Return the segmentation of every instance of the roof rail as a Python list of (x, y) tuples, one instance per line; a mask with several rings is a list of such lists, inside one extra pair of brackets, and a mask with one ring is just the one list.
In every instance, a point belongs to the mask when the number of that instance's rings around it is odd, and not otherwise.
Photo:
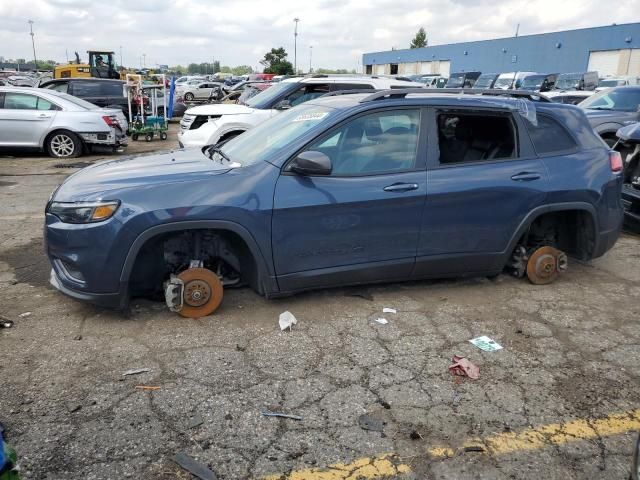
[(363, 103), (377, 100), (397, 98), (403, 98), (410, 94), (446, 94), (469, 95), (478, 95), (505, 96), (519, 98), (526, 98), (532, 101), (543, 102), (552, 102), (549, 98), (537, 92), (522, 90), (481, 89), (444, 88), (428, 89), (412, 88), (410, 89), (395, 89), (381, 90), (366, 97), (359, 102)]
[(325, 94), (321, 96), (322, 98), (326, 97), (339, 96), (351, 94), (363, 94), (367, 93), (371, 94), (382, 90), (376, 89), (369, 89), (346, 89), (335, 91), (330, 92)]

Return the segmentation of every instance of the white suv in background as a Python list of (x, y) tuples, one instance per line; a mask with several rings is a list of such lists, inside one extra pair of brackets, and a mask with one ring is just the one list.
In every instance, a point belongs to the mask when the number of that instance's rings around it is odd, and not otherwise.
[(187, 110), (180, 123), (181, 127), (178, 137), (180, 147), (200, 147), (214, 144), (236, 136), (256, 126), (282, 111), (334, 91), (361, 89), (423, 88), (423, 84), (410, 81), (403, 77), (324, 75), (315, 75), (298, 78), (289, 78), (275, 84), (259, 94), (247, 100), (246, 104), (213, 104), (194, 107)]

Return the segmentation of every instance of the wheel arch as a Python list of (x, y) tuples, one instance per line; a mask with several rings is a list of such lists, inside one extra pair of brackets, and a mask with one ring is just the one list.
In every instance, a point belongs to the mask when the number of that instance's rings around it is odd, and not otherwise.
[(174, 222), (151, 227), (140, 234), (129, 248), (120, 276), (120, 285), (127, 285), (132, 275), (134, 266), (137, 258), (144, 245), (155, 238), (168, 233), (180, 232), (192, 230), (216, 230), (222, 232), (228, 232), (237, 236), (241, 239), (252, 256), (255, 264), (256, 274), (255, 284), (251, 285), (261, 294), (269, 295), (278, 291), (278, 287), (262, 252), (257, 242), (246, 228), (239, 224), (234, 222), (218, 220), (195, 221)]
[(599, 231), (599, 226), (598, 219), (595, 207), (589, 203), (583, 202), (569, 202), (567, 203), (558, 203), (541, 206), (531, 211), (521, 222), (509, 241), (507, 249), (503, 252), (503, 264), (505, 264), (518, 244), (520, 240), (534, 223), (546, 215), (552, 214), (576, 212), (580, 212), (588, 216), (591, 223), (594, 242), (591, 250), (591, 254), (598, 251)]

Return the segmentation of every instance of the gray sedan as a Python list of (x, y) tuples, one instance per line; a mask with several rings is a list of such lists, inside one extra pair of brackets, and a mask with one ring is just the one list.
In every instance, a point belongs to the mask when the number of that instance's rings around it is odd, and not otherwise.
[(17, 147), (38, 148), (46, 151), (51, 157), (66, 158), (78, 157), (88, 146), (101, 145), (117, 149), (127, 144), (126, 134), (127, 123), (121, 111), (113, 109), (101, 109), (85, 101), (67, 94), (51, 90), (11, 87), (0, 87), (0, 147)]

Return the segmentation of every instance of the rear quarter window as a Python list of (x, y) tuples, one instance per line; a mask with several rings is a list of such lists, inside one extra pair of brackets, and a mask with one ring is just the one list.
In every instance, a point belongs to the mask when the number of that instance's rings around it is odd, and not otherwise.
[(537, 119), (537, 127), (528, 121), (525, 122), (531, 139), (535, 149), (539, 155), (544, 155), (562, 152), (575, 149), (577, 144), (565, 128), (554, 119), (545, 115), (538, 114)]

